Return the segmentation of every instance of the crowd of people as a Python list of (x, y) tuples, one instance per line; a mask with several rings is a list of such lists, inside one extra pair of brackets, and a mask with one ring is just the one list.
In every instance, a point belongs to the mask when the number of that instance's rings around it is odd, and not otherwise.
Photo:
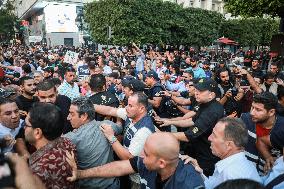
[[(141, 49), (134, 43), (127, 47), (104, 49), (101, 53), (87, 48), (72, 48), (61, 46), (50, 48), (39, 45), (28, 47), (17, 45), (1, 46), (0, 51), (0, 177), (0, 187), (13, 187), (21, 189), (45, 188), (52, 189), (117, 189), (121, 188), (142, 189), (189, 189), (202, 188), (215, 189), (248, 188), (255, 189), (284, 187), (284, 165), (283, 158), (284, 136), (284, 78), (282, 71), (283, 59), (276, 56), (272, 58), (267, 51), (257, 52), (238, 50), (236, 54), (223, 52), (216, 54), (204, 50), (198, 51), (193, 48), (186, 50), (167, 49), (163, 51), (156, 48)], [(76, 61), (67, 61), (66, 53), (70, 51), (77, 55)]]

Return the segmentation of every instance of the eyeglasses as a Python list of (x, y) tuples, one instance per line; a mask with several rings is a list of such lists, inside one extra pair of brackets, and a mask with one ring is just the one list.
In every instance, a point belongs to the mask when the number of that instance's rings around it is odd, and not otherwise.
[(31, 127), (32, 129), (32, 126), (31, 125), (27, 125), (25, 121), (22, 123), (23, 128), (24, 127)]

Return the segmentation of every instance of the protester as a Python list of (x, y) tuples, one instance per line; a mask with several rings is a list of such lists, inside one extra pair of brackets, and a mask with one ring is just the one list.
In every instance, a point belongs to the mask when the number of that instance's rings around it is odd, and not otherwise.
[(22, 121), (20, 121), (20, 118), (19, 109), (14, 101), (11, 100), (6, 98), (0, 97), (0, 148), (0, 152), (4, 153), (13, 151), (13, 147), (16, 142), (16, 137), (22, 127)]
[(61, 136), (63, 128), (63, 119), (60, 111), (55, 105), (51, 104), (47, 104), (39, 103), (30, 110), (25, 120), (25, 139), (38, 150), (32, 154), (29, 159), (29, 165), (33, 173), (39, 177), (48, 189), (60, 188), (65, 189), (71, 189), (76, 188), (76, 183), (72, 183), (66, 180), (71, 174), (71, 170), (69, 165), (66, 161), (66, 152), (76, 154), (76, 149), (69, 139), (62, 137)]
[(179, 144), (175, 137), (167, 133), (156, 133), (149, 136), (145, 143), (142, 155), (142, 157), (136, 156), (129, 160), (117, 161), (102, 166), (96, 167), (86, 170), (77, 170), (77, 166), (72, 155), (69, 155), (69, 159), (68, 161), (72, 167), (73, 171), (73, 176), (68, 178), (69, 181), (74, 181), (77, 179), (97, 177), (109, 177), (126, 175), (138, 172), (141, 178), (140, 189), (149, 188), (164, 188), (164, 187), (173, 189), (177, 188), (184, 189), (202, 188), (203, 182), (201, 177), (191, 164), (184, 164), (179, 158)]
[(65, 71), (64, 80), (62, 84), (58, 87), (58, 92), (59, 94), (67, 96), (71, 100), (80, 96), (79, 88), (75, 81), (76, 79), (75, 69), (72, 67), (68, 67)]
[[(111, 145), (104, 135), (100, 130), (100, 126), (104, 124), (112, 124), (116, 135), (119, 134), (122, 129), (109, 121), (99, 122), (95, 120), (95, 113), (93, 104), (88, 98), (84, 97), (80, 97), (73, 100), (70, 109), (68, 119), (71, 122), (72, 126), (75, 130), (64, 135), (63, 136), (70, 139), (76, 146), (78, 162), (78, 167), (81, 169), (86, 169), (105, 164), (113, 161), (113, 153)], [(84, 189), (109, 188), (115, 189), (119, 189), (119, 181), (115, 178), (101, 179), (88, 179), (80, 180), (78, 184), (80, 188)]]
[[(245, 146), (245, 153), (248, 160), (255, 164), (255, 168), (249, 168), (248, 172), (257, 169), (261, 176), (266, 173), (269, 179), (264, 179), (265, 185), (281, 175), (281, 158), (283, 147), (281, 142), (283, 108), (282, 89), (284, 85), (282, 72), (283, 58), (265, 50), (245, 50), (241, 47), (236, 53), (203, 48), (199, 49), (182, 45), (177, 48), (173, 46), (165, 46), (145, 45), (141, 48), (133, 43), (127, 46), (98, 49), (91, 47), (68, 47), (63, 45), (54, 47), (38, 44), (27, 46), (16, 44), (0, 45), (0, 67), (0, 96), (11, 99), (11, 103), (0, 105), (0, 120), (2, 125), (0, 133), (10, 133), (13, 137), (0, 136), (0, 141), (7, 141), (2, 144), (2, 152), (16, 152), (25, 159), (33, 157), (37, 150), (33, 145), (26, 145), (25, 140), (24, 129), (16, 114), (17, 110), (12, 99), (16, 99), (22, 116), (26, 116), (30, 109), (37, 100), (46, 104), (54, 104), (61, 113), (64, 121), (60, 135), (69, 133), (70, 137), (79, 150), (78, 157), (91, 167), (96, 160), (88, 157), (97, 154), (102, 154), (111, 158), (103, 164), (113, 162), (110, 145), (119, 159), (127, 160), (140, 155), (146, 140), (157, 128), (170, 132), (182, 142), (178, 153), (192, 155), (203, 169), (205, 175), (210, 177), (218, 165), (219, 155), (212, 154), (208, 138), (212, 133), (213, 126), (225, 115), (231, 117), (242, 117), (248, 130), (249, 142)], [(73, 129), (68, 119), (69, 109), (76, 113), (76, 108), (80, 109), (80, 104), (75, 105), (70, 109), (71, 100), (82, 96), (95, 103), (95, 115), (102, 115), (96, 121), (92, 119), (86, 119), (85, 113), (74, 116), (74, 120), (80, 120), (78, 128)], [(103, 119), (110, 119), (122, 127), (124, 131), (120, 137), (110, 125), (99, 126), (100, 130), (97, 138), (89, 136), (98, 128), (89, 126), (89, 124)], [(131, 177), (131, 181), (121, 184), (119, 188), (138, 188), (145, 182), (136, 175)], [(107, 188), (107, 182), (103, 185), (95, 184), (89, 187)], [(232, 141), (224, 139), (224, 143), (234, 146)], [(102, 179), (108, 181), (113, 180), (115, 188), (117, 179)], [(103, 153), (101, 148), (108, 149), (108, 153)], [(11, 129), (9, 125), (12, 121), (15, 129)], [(86, 142), (96, 142), (85, 147)], [(45, 112), (45, 117), (49, 117), (50, 112)], [(84, 152), (90, 152), (90, 155), (84, 156)], [(82, 167), (82, 162), (78, 161), (78, 166)], [(225, 146), (221, 150), (230, 150)], [(54, 179), (48, 175), (47, 180)], [(228, 170), (232, 175), (235, 172)], [(99, 146), (105, 144), (106, 148)], [(65, 160), (59, 160), (64, 164)], [(221, 182), (229, 180), (225, 178)], [(164, 140), (165, 145), (169, 142)]]

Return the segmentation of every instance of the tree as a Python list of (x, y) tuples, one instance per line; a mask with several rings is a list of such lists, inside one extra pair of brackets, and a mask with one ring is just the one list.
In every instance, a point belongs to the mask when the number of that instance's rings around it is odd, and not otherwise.
[(244, 19), (234, 19), (228, 20), (222, 24), (222, 26), (219, 33), (226, 37), (233, 39), (238, 42), (241, 46), (260, 46), (269, 45), (271, 41), (272, 35), (276, 34), (278, 31), (279, 19), (265, 18), (248, 18)]
[(125, 45), (131, 42), (141, 43), (144, 44), (149, 43), (158, 44), (162, 43), (179, 45), (177, 44), (188, 44), (201, 46), (204, 45), (210, 45), (212, 41), (219, 37), (219, 28), (224, 19), (222, 15), (216, 12), (199, 9), (188, 8), (184, 8), (177, 3), (165, 2), (161, 0), (126, 0), (122, 1), (116, 0), (99, 0), (86, 5), (85, 10), (85, 20), (89, 23), (92, 37), (100, 43), (107, 43), (107, 27), (111, 26), (113, 32), (113, 36), (110, 43), (118, 45)]
[(282, 0), (225, 0), (225, 7), (228, 12), (232, 13), (233, 16), (240, 16), (238, 15), (245, 17), (263, 17), (263, 15), (270, 15), (274, 17), (278, 15), (281, 19), (280, 27), (280, 32), (284, 32), (284, 1)]
[(14, 9), (13, 2), (12, 0), (7, 0), (6, 3), (2, 4), (1, 8), (0, 9), (0, 38), (1, 42), (7, 42), (14, 37), (15, 32), (14, 27), (16, 23), (16, 17), (14, 13)]
[(225, 7), (227, 11), (233, 14), (233, 16), (239, 16), (250, 17), (254, 17), (256, 16), (261, 17), (265, 14), (275, 16), (279, 15), (277, 16), (283, 17), (280, 15), (282, 15), (284, 7), (284, 1), (282, 0), (225, 0)]

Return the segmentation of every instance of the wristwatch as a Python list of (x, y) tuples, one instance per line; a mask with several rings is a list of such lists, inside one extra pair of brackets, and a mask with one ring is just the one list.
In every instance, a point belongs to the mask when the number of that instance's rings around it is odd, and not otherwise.
[(113, 135), (110, 141), (109, 139), (109, 141), (111, 145), (115, 143), (117, 140), (118, 139), (114, 136)]

